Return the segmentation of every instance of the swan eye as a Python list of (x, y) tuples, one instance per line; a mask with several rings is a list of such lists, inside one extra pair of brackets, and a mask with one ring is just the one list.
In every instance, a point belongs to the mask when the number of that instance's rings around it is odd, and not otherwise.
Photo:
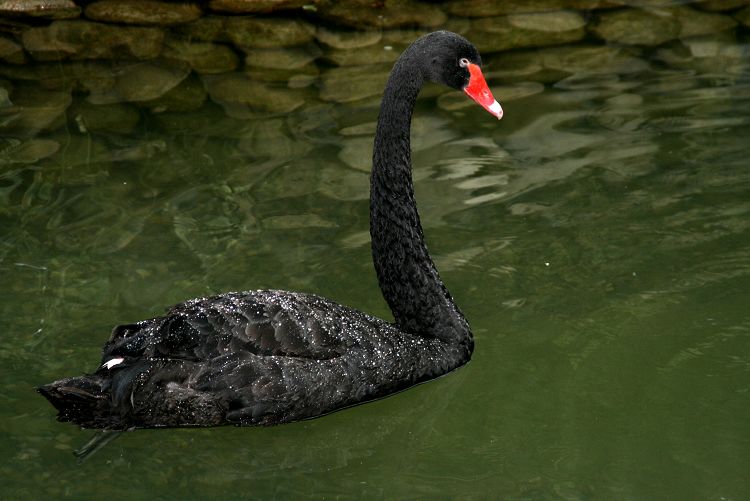
[(469, 64), (469, 60), (466, 58), (461, 58), (459, 61), (459, 65), (464, 68), (468, 66)]

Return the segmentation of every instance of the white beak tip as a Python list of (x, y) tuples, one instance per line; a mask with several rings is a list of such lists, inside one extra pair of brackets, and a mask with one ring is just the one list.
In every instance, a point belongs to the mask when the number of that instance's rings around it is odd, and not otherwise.
[(495, 99), (491, 105), (489, 105), (488, 110), (500, 120), (503, 116), (503, 110), (501, 106), (497, 101)]

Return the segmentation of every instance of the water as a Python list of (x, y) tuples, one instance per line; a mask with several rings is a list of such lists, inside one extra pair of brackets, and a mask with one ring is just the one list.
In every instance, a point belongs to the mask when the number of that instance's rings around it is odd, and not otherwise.
[[(750, 54), (747, 44), (719, 37), (647, 50), (578, 46), (524, 51), (487, 57), (485, 68), (506, 115), (499, 123), (477, 106), (463, 107), (462, 98), (428, 89), (417, 107), (413, 133), (416, 187), (425, 233), (442, 275), (475, 330), (476, 350), (472, 363), (453, 374), (386, 399), (310, 421), (265, 429), (156, 430), (127, 433), (80, 465), (70, 453), (93, 433), (55, 422), (52, 408), (32, 390), (36, 385), (95, 368), (111, 326), (153, 316), (180, 300), (225, 291), (270, 287), (318, 293), (388, 319), (389, 313), (377, 286), (369, 255), (367, 172), (378, 99), (342, 104), (313, 103), (287, 115), (230, 117), (210, 102), (194, 113), (146, 114), (132, 134), (80, 132), (73, 126), (43, 137), (60, 143), (57, 154), (39, 162), (4, 164), (0, 173), (0, 307), (3, 329), (0, 353), (3, 499), (66, 497), (76, 498), (323, 498), (742, 499), (750, 493), (750, 307), (750, 173), (747, 156), (750, 127)], [(596, 63), (580, 53), (604, 49)], [(720, 49), (704, 57), (706, 45)]]

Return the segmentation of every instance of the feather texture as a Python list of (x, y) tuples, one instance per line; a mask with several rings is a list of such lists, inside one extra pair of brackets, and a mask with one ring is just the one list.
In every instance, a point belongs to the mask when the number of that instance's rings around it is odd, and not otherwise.
[(394, 314), (393, 324), (312, 294), (267, 290), (230, 293), (195, 299), (174, 306), (163, 316), (115, 327), (104, 349), (99, 369), (92, 374), (63, 379), (38, 389), (59, 410), (58, 419), (89, 427), (115, 430), (147, 427), (238, 425), (271, 425), (313, 417), (390, 394), (446, 373), (468, 362), (474, 346), (470, 327), (439, 276), (427, 250), (416, 205), (411, 175), (409, 128), (413, 106), (423, 82), (428, 79), (459, 88), (469, 79), (457, 62), (465, 57), (479, 65), (479, 56), (474, 47), (462, 37), (448, 32), (437, 32), (424, 36), (407, 49), (395, 64), (384, 93), (375, 140), (371, 186), (371, 233), (374, 264), (383, 294)]

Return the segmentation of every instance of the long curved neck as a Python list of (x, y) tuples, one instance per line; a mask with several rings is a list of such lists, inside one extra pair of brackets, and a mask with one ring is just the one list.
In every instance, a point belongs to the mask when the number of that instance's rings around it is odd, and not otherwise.
[(410, 63), (406, 52), (396, 63), (390, 76), (382, 100), (375, 138), (371, 179), (370, 226), (373, 259), (381, 290), (394, 315), (396, 324), (400, 329), (427, 337), (436, 337), (446, 342), (462, 344), (471, 352), (473, 343), (470, 327), (445, 287), (427, 250), (415, 201), (411, 169), (410, 126), (414, 103), (423, 83), (423, 78), (417, 65)]

